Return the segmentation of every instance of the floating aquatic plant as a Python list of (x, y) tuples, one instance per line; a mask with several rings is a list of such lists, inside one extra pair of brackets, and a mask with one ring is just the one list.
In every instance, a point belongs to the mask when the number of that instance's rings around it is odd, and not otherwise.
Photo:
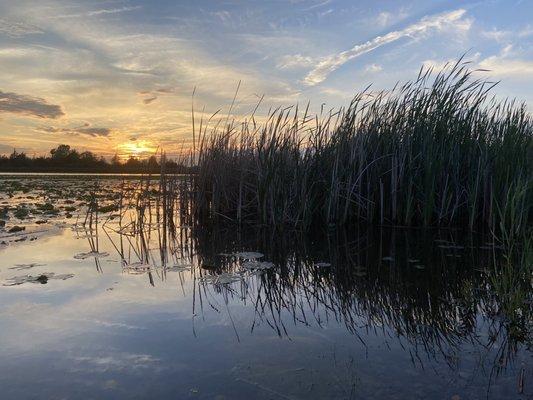
[(262, 258), (264, 256), (262, 253), (256, 252), (238, 252), (233, 254), (238, 258), (246, 260), (254, 260)]
[(44, 273), (39, 275), (34, 276), (28, 275), (16, 276), (12, 278), (7, 279), (3, 284), (3, 286), (15, 286), (20, 285), (26, 283), (35, 283), (46, 284), (50, 280), (66, 280), (75, 276), (72, 274), (60, 274), (48, 273)]
[(245, 270), (265, 270), (274, 268), (275, 265), (271, 262), (261, 261), (247, 261), (242, 264), (242, 268)]
[(10, 268), (10, 269), (19, 270), (24, 270), (33, 268), (39, 266), (44, 266), (47, 264), (32, 263), (28, 263), (30, 264), (15, 264), (15, 266)]
[(93, 257), (94, 258), (101, 258), (108, 257), (110, 253), (106, 252), (91, 251), (89, 252), (85, 252), (79, 253), (75, 255), (74, 256), (75, 259), (82, 260)]

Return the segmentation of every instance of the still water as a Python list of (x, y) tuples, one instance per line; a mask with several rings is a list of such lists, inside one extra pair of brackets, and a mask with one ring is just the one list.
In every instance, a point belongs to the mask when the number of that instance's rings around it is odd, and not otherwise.
[[(0, 177), (0, 239), (0, 383), (2, 399), (457, 399), (531, 399), (533, 395), (533, 362), (531, 348), (531, 319), (510, 325), (493, 293), (491, 271), (502, 261), (499, 247), (487, 239), (447, 230), (443, 231), (359, 228), (347, 231), (321, 229), (305, 234), (293, 231), (273, 232), (255, 227), (216, 226), (193, 229), (177, 222), (171, 230), (161, 221), (157, 201), (147, 211), (132, 199), (139, 190), (135, 179), (63, 176), (4, 176)], [(86, 212), (96, 197), (100, 213)], [(531, 291), (521, 313), (529, 315)]]

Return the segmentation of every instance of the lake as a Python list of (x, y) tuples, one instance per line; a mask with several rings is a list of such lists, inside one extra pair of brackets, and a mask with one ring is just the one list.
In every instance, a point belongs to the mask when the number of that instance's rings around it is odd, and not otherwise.
[[(153, 398), (164, 399), (530, 399), (533, 395), (532, 322), (529, 318), (513, 324), (502, 314), (499, 299), (493, 288), (495, 267), (503, 260), (500, 247), (489, 238), (453, 230), (418, 230), (354, 227), (348, 230), (318, 228), (307, 233), (290, 230), (273, 232), (260, 227), (226, 225), (193, 227), (183, 221), (177, 201), (170, 221), (157, 196), (157, 181), (139, 181), (139, 177), (55, 175), (1, 175), (0, 182), (0, 260), (0, 385), (3, 399), (130, 399)], [(530, 316), (531, 290), (519, 313)], [(146, 203), (139, 202), (141, 191)]]

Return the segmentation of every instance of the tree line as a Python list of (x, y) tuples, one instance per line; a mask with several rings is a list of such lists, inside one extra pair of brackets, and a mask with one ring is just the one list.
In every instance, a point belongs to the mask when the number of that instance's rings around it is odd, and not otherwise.
[[(50, 155), (46, 156), (33, 157), (29, 157), (23, 152), (18, 152), (15, 150), (8, 156), (4, 155), (0, 156), (0, 171), (5, 172), (84, 172), (107, 173), (159, 173), (161, 170), (161, 165), (156, 156), (152, 156), (146, 159), (142, 159), (131, 156), (124, 162), (119, 159), (118, 155), (113, 156), (110, 161), (89, 151), (80, 152), (66, 144), (62, 144), (50, 151)], [(165, 171), (169, 173), (184, 173), (189, 172), (189, 168), (172, 160), (166, 160), (165, 165)]]

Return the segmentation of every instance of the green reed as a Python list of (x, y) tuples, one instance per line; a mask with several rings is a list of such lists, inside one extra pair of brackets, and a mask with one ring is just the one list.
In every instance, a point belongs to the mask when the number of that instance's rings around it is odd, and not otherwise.
[(416, 79), (387, 92), (374, 93), (367, 91), (357, 94), (348, 107), (325, 115), (314, 116), (296, 106), (272, 110), (262, 122), (253, 114), (241, 123), (227, 119), (212, 127), (202, 121), (197, 137), (197, 167), (191, 183), (193, 217), (198, 221), (220, 219), (279, 226), (309, 227), (314, 222), (338, 226), (359, 222), (382, 225), (460, 227), (489, 230), (495, 234), (522, 235), (531, 223), (533, 198), (533, 120), (524, 105), (515, 105), (513, 101), (497, 102), (490, 94), (494, 84), (474, 78), (466, 63), (459, 62), (435, 76), (431, 70), (421, 70)]

